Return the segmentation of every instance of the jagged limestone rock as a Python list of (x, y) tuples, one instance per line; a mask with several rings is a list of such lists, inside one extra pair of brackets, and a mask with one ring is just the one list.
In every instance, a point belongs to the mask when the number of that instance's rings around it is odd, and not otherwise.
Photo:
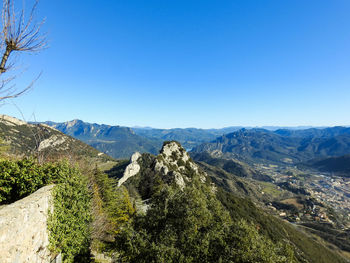
[[(183, 190), (185, 186), (184, 176), (177, 172), (174, 172), (174, 176), (176, 184)], [(188, 180), (187, 176), (186, 179)]]
[(48, 237), (47, 224), (48, 212), (50, 208), (51, 192), (53, 185), (49, 185), (44, 187), (27, 197), (8, 205), (4, 205), (0, 207), (0, 263), (12, 263), (16, 262), (25, 263), (33, 263), (50, 262), (50, 253), (48, 249), (49, 242)]
[(206, 175), (204, 172), (200, 172), (197, 165), (191, 160), (189, 155), (183, 147), (177, 142), (172, 141), (164, 144), (162, 149), (160, 153), (156, 159), (155, 170), (161, 173), (165, 176), (171, 176), (174, 180), (177, 185), (182, 189), (185, 187), (185, 183), (191, 180), (189, 175), (191, 172), (194, 173), (199, 174), (201, 182), (206, 182)]
[[(171, 141), (169, 142), (165, 142), (158, 156), (152, 157), (152, 161), (148, 160), (147, 154), (142, 155), (137, 152), (131, 157), (130, 164), (126, 168), (121, 178), (118, 182), (118, 186), (120, 186), (130, 178), (140, 173), (141, 178), (144, 170), (151, 169), (154, 173), (159, 175), (165, 182), (169, 183), (174, 182), (182, 189), (186, 186), (186, 183), (191, 181), (193, 176), (198, 176), (202, 183), (205, 183), (208, 175), (203, 171), (199, 169), (197, 165), (192, 161), (189, 155), (183, 147), (177, 141)], [(148, 167), (145, 167), (145, 162)]]
[(140, 166), (137, 162), (137, 161), (141, 156), (142, 155), (138, 152), (135, 152), (131, 157), (131, 162), (126, 168), (124, 172), (123, 177), (119, 179), (118, 183), (118, 187), (119, 187), (127, 180), (131, 177), (136, 175), (140, 170)]
[[(60, 145), (65, 143), (66, 141), (65, 137), (60, 137), (56, 135), (51, 136), (51, 137), (40, 142), (38, 149), (38, 151), (41, 151), (49, 147), (56, 147)], [(67, 146), (64, 148), (67, 149)]]

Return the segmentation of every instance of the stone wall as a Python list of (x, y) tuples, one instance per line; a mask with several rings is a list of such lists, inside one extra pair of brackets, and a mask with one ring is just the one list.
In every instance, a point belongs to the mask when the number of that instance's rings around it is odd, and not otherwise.
[(33, 263), (46, 262), (50, 262), (50, 254), (48, 248), (49, 241), (48, 240), (47, 223), (48, 211), (50, 206), (51, 192), (53, 185), (49, 185), (42, 188), (29, 196), (9, 205), (0, 206), (0, 263), (23, 263), (28, 262)]

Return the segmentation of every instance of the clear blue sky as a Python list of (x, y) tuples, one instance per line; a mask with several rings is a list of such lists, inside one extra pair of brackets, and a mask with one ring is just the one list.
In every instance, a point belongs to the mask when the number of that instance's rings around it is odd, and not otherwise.
[(143, 1), (125, 0), (103, 1), (41, 0), (37, 17), (46, 17), (45, 31), (49, 34), (49, 48), (38, 54), (18, 57), (19, 66), (29, 69), (18, 78), (17, 85), (21, 87), (42, 70), (43, 74), (31, 92), (1, 107), (1, 112), (20, 117), (19, 108), (27, 120), (33, 120), (33, 114), (38, 121), (65, 121), (77, 118), (85, 121), (127, 126), (137, 125), (167, 128), (174, 127), (200, 127), (204, 128), (243, 125), (257, 126), (266, 125), (283, 125), (287, 126), (306, 125), (350, 125), (350, 1), (346, 0), (287, 0), (245, 0), (237, 1), (173, 0)]

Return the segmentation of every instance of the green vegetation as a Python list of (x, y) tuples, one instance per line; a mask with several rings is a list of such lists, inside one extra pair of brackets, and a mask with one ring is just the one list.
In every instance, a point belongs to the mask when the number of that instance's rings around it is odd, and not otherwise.
[(252, 178), (261, 181), (272, 181), (272, 178), (269, 176), (251, 168), (250, 166), (243, 162), (231, 159), (217, 158), (212, 157), (208, 152), (202, 152), (200, 153), (191, 153), (191, 155), (195, 161), (205, 163), (214, 167), (220, 168), (226, 172), (234, 175), (238, 177), (247, 178)]
[(333, 157), (321, 159), (310, 160), (310, 161), (306, 163), (307, 166), (325, 172), (331, 172), (337, 176), (350, 177), (350, 155), (348, 154), (343, 156), (337, 157)]
[(244, 220), (233, 221), (229, 214), (217, 199), (210, 186), (202, 183), (196, 177), (182, 190), (174, 184), (170, 185), (163, 184), (152, 197), (152, 201), (146, 214), (137, 214), (129, 224), (116, 236), (115, 247), (120, 254), (122, 262), (272, 262), (294, 262), (293, 250), (286, 244), (273, 242), (265, 236), (260, 234), (254, 225), (248, 223)]
[[(246, 195), (258, 194), (253, 184), (247, 184), (246, 178), (233, 178), (231, 174), (220, 168), (201, 163), (201, 167), (205, 169), (210, 177), (218, 181), (220, 185), (227, 185), (229, 192), (236, 188), (243, 198), (239, 198), (235, 194), (224, 191), (220, 186), (215, 191), (208, 176), (205, 183), (200, 181), (200, 173), (192, 173), (187, 177), (192, 179), (186, 182), (184, 188), (179, 187), (169, 174), (165, 175), (153, 169), (156, 160), (161, 159), (161, 155), (156, 157), (144, 153), (138, 160), (140, 167), (140, 172), (124, 184), (134, 200), (145, 200), (144, 204), (138, 206), (138, 210), (126, 221), (114, 237), (114, 241), (109, 243), (109, 248), (115, 260), (119, 262), (316, 262), (345, 262), (343, 258), (333, 251), (325, 247), (292, 225), (272, 216), (267, 215), (264, 211), (256, 207), (254, 203), (246, 199)], [(168, 167), (171, 175), (173, 167)], [(113, 175), (120, 178), (121, 174)], [(120, 167), (112, 170), (118, 171)]]
[(26, 159), (14, 161), (12, 160), (4, 160), (0, 161), (0, 203), (10, 203), (20, 199), (34, 192), (45, 185), (63, 182), (70, 173), (71, 171), (68, 164), (66, 162), (38, 164), (34, 159), (30, 158)]
[(122, 186), (123, 187), (118, 188), (115, 180), (110, 178), (104, 173), (97, 169), (96, 168), (94, 175), (96, 186), (98, 196), (101, 198), (103, 211), (107, 214), (108, 218), (111, 228), (111, 234), (115, 234), (119, 232), (120, 226), (127, 222), (130, 218), (135, 212), (135, 210), (126, 188)]
[(92, 225), (92, 243), (91, 248), (94, 253), (114, 254), (114, 252), (110, 245), (114, 240), (115, 236), (119, 233), (121, 228), (128, 222), (135, 212), (135, 208), (133, 203), (126, 188), (122, 186), (123, 187), (118, 188), (115, 179), (109, 177), (98, 169), (95, 169), (92, 174), (90, 182), (91, 182), (93, 191), (93, 199), (92, 216), (93, 220)]
[(309, 232), (317, 235), (321, 237), (326, 241), (335, 245), (341, 249), (345, 251), (350, 252), (350, 231), (348, 230), (340, 230), (336, 229), (331, 225), (326, 223), (310, 222), (309, 222), (301, 224), (305, 227), (305, 230)]
[(49, 213), (48, 228), (50, 234), (49, 238), (50, 244), (49, 248), (54, 254), (62, 253), (63, 258), (63, 262), (87, 262), (89, 259), (90, 234), (91, 210), (90, 211), (91, 206), (90, 202), (91, 196), (87, 186), (87, 178), (81, 175), (80, 171), (76, 168), (74, 168), (65, 163), (57, 165), (56, 169), (60, 175), (59, 182), (53, 192), (53, 213)]
[(22, 198), (32, 193), (41, 187), (47, 184), (49, 180), (50, 175), (46, 175), (43, 171), (43, 167), (38, 165), (31, 159), (23, 159), (25, 160), (16, 161), (4, 160), (0, 162), (0, 203), (10, 203)]
[(49, 184), (56, 184), (53, 190), (52, 197), (53, 212), (49, 213), (48, 225), (50, 246), (49, 247), (54, 254), (62, 253), (64, 263), (78, 261), (85, 262), (89, 256), (90, 234), (90, 223), (91, 219), (90, 210), (90, 195), (87, 184), (87, 177), (82, 175), (78, 168), (72, 166), (66, 161), (51, 163), (39, 164), (33, 159), (24, 159), (22, 160), (2, 160), (0, 163), (0, 202), (4, 204), (13, 202), (22, 198)]
[(278, 198), (282, 196), (283, 194), (282, 190), (279, 190), (275, 184), (267, 182), (259, 182), (259, 183), (262, 187), (262, 191), (267, 194), (273, 197), (274, 198)]
[[(115, 180), (121, 177), (129, 162), (121, 161), (109, 171), (109, 176), (96, 168), (92, 170), (88, 164), (83, 173), (65, 161), (39, 164), (35, 159), (11, 160), (1, 160), (0, 165), (0, 202), (4, 204), (12, 202), (25, 196), (48, 184), (56, 184), (53, 193), (53, 209), (50, 213), (48, 223), (50, 247), (53, 254), (62, 253), (64, 262), (90, 262), (90, 251), (107, 255), (117, 262), (272, 262), (330, 262), (339, 263), (344, 261), (339, 255), (307, 236), (296, 227), (267, 214), (255, 206), (254, 202), (239, 197), (212, 184), (211, 178), (231, 191), (235, 188), (245, 197), (252, 194), (257, 194), (253, 185), (246, 184), (246, 178), (235, 178), (222, 168), (214, 168), (207, 164), (200, 165), (210, 172), (208, 177), (202, 171), (191, 168), (194, 164), (192, 160), (183, 163), (187, 168), (181, 172), (176, 166), (169, 167), (169, 173), (164, 174), (162, 170), (155, 169), (156, 161), (163, 157), (144, 154), (137, 160), (141, 171), (118, 188)], [(174, 179), (175, 172), (185, 180), (181, 188)], [(349, 239), (342, 233), (330, 233), (329, 240), (339, 234), (343, 241)], [(174, 162), (179, 163), (179, 157), (174, 154), (172, 158)], [(311, 233), (319, 230), (314, 226)], [(266, 187), (269, 183), (259, 182)]]

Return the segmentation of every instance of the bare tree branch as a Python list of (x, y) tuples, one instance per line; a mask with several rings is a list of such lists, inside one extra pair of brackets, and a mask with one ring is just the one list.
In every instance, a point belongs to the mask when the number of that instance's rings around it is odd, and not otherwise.
[[(13, 52), (39, 52), (47, 46), (46, 35), (41, 33), (41, 28), (45, 21), (44, 19), (38, 23), (34, 22), (34, 15), (38, 4), (38, 0), (36, 0), (30, 11), (27, 19), (25, 19), (25, 11), (23, 8), (19, 14), (20, 15), (16, 15), (14, 4), (12, 0), (3, 0), (2, 17), (2, 27), (0, 39), (0, 46), (1, 50), (0, 57), (0, 77), (11, 68), (11, 62), (8, 61)], [(34, 83), (38, 78), (33, 81), (26, 87), (17, 92), (14, 85), (6, 87), (15, 77), (11, 77), (0, 82), (0, 101), (11, 98), (15, 98), (21, 95), (33, 86)], [(39, 75), (40, 78), (41, 73)]]
[(42, 73), (42, 71), (27, 87), (18, 92), (15, 91), (15, 85), (13, 85), (9, 87), (4, 88), (8, 83), (14, 79), (16, 78), (14, 77), (10, 78), (4, 81), (0, 84), (0, 88), (2, 96), (0, 96), (0, 101), (11, 98), (15, 98), (21, 95), (33, 87), (34, 83), (39, 79)]

